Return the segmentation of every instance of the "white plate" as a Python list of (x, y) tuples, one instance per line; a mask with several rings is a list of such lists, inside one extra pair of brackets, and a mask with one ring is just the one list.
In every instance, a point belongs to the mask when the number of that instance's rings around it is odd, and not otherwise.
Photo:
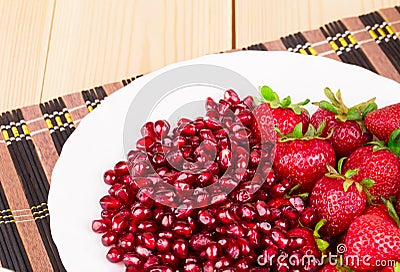
[(102, 247), (100, 235), (91, 232), (91, 221), (100, 217), (101, 208), (98, 203), (100, 197), (106, 194), (108, 188), (102, 181), (103, 172), (112, 167), (118, 161), (124, 159), (123, 138), (124, 117), (132, 100), (137, 92), (144, 84), (157, 75), (173, 68), (189, 64), (212, 64), (228, 68), (241, 74), (256, 86), (269, 85), (282, 96), (291, 95), (293, 101), (301, 101), (308, 97), (313, 101), (323, 99), (323, 88), (328, 86), (335, 91), (340, 87), (345, 102), (351, 105), (375, 96), (380, 107), (399, 101), (400, 84), (358, 67), (345, 64), (321, 57), (306, 56), (284, 52), (265, 52), (243, 51), (242, 52), (211, 55), (168, 66), (156, 72), (144, 76), (105, 99), (103, 104), (82, 120), (79, 126), (66, 143), (59, 159), (53, 171), (52, 182), (48, 201), (51, 214), (51, 229), (53, 237), (67, 271), (124, 271), (123, 266), (118, 267), (104, 259), (108, 248)]

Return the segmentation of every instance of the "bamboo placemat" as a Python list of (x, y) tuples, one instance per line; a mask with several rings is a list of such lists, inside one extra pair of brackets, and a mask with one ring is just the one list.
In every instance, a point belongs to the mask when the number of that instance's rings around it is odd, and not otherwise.
[[(47, 207), (47, 196), (51, 181), (52, 170), (66, 140), (74, 131), (80, 120), (98, 106), (104, 98), (136, 79), (139, 76), (108, 84), (58, 98), (39, 105), (34, 105), (1, 114), (0, 159), (0, 266), (18, 271), (65, 271), (51, 237), (49, 226), (49, 213)], [(400, 83), (400, 44), (399, 40), (400, 24), (400, 7), (395, 7), (382, 10), (358, 17), (347, 18), (325, 25), (318, 29), (293, 34), (278, 40), (252, 45), (241, 50), (252, 50), (271, 51), (275, 50), (288, 51), (311, 55), (318, 55), (363, 67)]]

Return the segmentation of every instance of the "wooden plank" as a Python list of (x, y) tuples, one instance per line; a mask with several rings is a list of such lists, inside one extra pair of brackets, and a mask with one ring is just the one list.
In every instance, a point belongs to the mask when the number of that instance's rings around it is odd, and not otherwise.
[(123, 0), (117, 1), (99, 0), (60, 0), (56, 2), (54, 24), (52, 30), (47, 66), (42, 96), (44, 100), (99, 85), (105, 82), (114, 82), (137, 75), (153, 71), (171, 63), (225, 50), (230, 49), (232, 40), (231, 25), (231, 0), (214, 1), (210, 0), (176, 0), (167, 2), (163, 0)]
[(0, 41), (0, 50), (1, 54), (0, 63), (1, 74), (0, 79), (0, 112), (25, 105), (33, 104), (39, 102), (40, 98), (46, 60), (54, 4), (54, 0), (39, 0), (35, 1), (13, 0), (4, 0), (0, 2)]

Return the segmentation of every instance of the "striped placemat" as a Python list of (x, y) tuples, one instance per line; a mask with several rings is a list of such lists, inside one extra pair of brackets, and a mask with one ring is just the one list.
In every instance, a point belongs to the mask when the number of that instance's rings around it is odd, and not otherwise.
[[(0, 143), (0, 266), (18, 271), (65, 271), (50, 233), (49, 224), (49, 213), (47, 207), (47, 197), (51, 181), (52, 170), (65, 142), (74, 131), (81, 119), (98, 106), (105, 97), (133, 81), (139, 76), (108, 84), (58, 98), (39, 105), (34, 105), (3, 113), (0, 119), (2, 136)], [(310, 55), (317, 55), (361, 66), (388, 78), (400, 82), (400, 44), (399, 40), (400, 24), (400, 7), (395, 7), (382, 10), (358, 17), (352, 17), (330, 23), (317, 29), (295, 34), (273, 41), (252, 45), (241, 50), (259, 50), (264, 51), (283, 50)]]

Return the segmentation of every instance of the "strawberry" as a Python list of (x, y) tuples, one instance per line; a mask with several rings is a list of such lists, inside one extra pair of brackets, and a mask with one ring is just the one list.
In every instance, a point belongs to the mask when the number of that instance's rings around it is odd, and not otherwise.
[(395, 220), (391, 217), (388, 211), (388, 208), (382, 203), (380, 204), (374, 205), (370, 205), (366, 207), (363, 214), (366, 215), (375, 215), (384, 219), (389, 222), (396, 225), (396, 224)]
[[(310, 117), (308, 111), (302, 107), (310, 102), (308, 99), (303, 102), (292, 104), (290, 96), (280, 100), (279, 96), (269, 86), (264, 86), (260, 88), (262, 103), (256, 107), (253, 113), (256, 120), (253, 130), (260, 131), (256, 134), (263, 134), (263, 131), (269, 131), (272, 122), (283, 134), (287, 134), (291, 132), (297, 124), (302, 123), (303, 125), (303, 133), (305, 133), (308, 127), (310, 121)], [(269, 134), (265, 135), (260, 135), (269, 139)], [(280, 137), (277, 133), (276, 137)]]
[(276, 172), (279, 176), (287, 178), (297, 184), (301, 184), (300, 190), (303, 192), (310, 192), (315, 182), (318, 180), (327, 172), (326, 165), (335, 165), (336, 159), (334, 150), (329, 142), (322, 138), (318, 137), (321, 127), (316, 132), (313, 126), (309, 126), (309, 129), (304, 136), (302, 130), (302, 125), (300, 122), (294, 129), (292, 133), (281, 136), (276, 145), (275, 151), (274, 165)]
[(341, 174), (341, 167), (343, 160), (339, 160), (339, 173), (330, 164), (327, 167), (329, 171), (326, 175), (316, 182), (312, 190), (310, 200), (311, 206), (315, 208), (320, 219), (326, 219), (326, 224), (321, 230), (322, 233), (330, 236), (335, 236), (345, 231), (354, 219), (358, 216), (362, 214), (365, 208), (367, 197), (363, 187), (370, 188), (373, 184), (373, 180), (365, 180), (360, 183), (354, 182), (351, 178), (355, 175), (357, 171), (349, 170), (343, 175)]
[(370, 112), (366, 115), (365, 120), (365, 124), (366, 128), (372, 132), (378, 139), (387, 143), (389, 140), (391, 134), (395, 129), (400, 128), (400, 103), (392, 105)]
[(355, 219), (350, 226), (345, 241), (347, 251), (344, 254), (344, 258), (350, 260), (347, 264), (350, 268), (356, 271), (375, 271), (381, 268), (379, 265), (383, 261), (400, 261), (400, 229), (395, 225), (381, 217), (376, 215), (363, 215)]
[(327, 263), (329, 264), (326, 264), (322, 267), (323, 268), (318, 271), (320, 272), (336, 272), (340, 271), (335, 267), (337, 266)]
[(326, 125), (322, 135), (326, 137), (328, 133), (333, 133), (329, 139), (332, 144), (338, 158), (348, 156), (355, 150), (369, 141), (372, 140), (372, 134), (366, 130), (363, 121), (364, 116), (377, 108), (374, 98), (368, 101), (349, 108), (345, 105), (342, 99), (340, 90), (336, 93), (336, 97), (329, 88), (325, 88), (324, 93), (330, 101), (321, 101), (312, 104), (318, 105), (320, 109), (313, 114), (310, 122), (315, 128), (325, 121)]
[(349, 156), (344, 166), (344, 170), (353, 169), (359, 169), (358, 173), (353, 178), (354, 180), (359, 182), (367, 177), (374, 180), (374, 185), (370, 190), (371, 195), (377, 197), (383, 197), (388, 198), (392, 196), (395, 196), (400, 193), (400, 159), (397, 157), (400, 153), (399, 143), (400, 141), (400, 129), (393, 132), (387, 148), (383, 142), (374, 142), (374, 146), (371, 145), (362, 147), (358, 149)]

